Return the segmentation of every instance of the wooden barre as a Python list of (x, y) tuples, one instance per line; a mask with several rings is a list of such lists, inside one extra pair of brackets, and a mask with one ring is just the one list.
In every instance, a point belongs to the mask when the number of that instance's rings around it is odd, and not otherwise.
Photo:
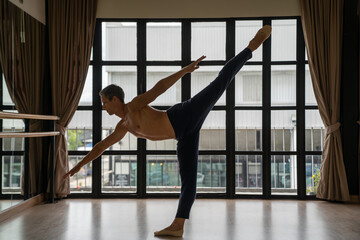
[(47, 115), (25, 114), (17, 113), (6, 112), (0, 111), (0, 119), (27, 119), (44, 120), (57, 120), (61, 119), (57, 116)]
[(56, 136), (61, 134), (57, 131), (53, 131), (55, 132), (1, 132), (0, 134), (0, 138), (8, 138), (29, 137), (39, 137)]

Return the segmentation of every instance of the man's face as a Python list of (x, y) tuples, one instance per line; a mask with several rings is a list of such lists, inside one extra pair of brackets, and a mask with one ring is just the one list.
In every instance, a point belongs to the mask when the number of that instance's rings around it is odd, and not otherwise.
[(114, 97), (110, 100), (106, 97), (102, 95), (101, 94), (102, 108), (102, 109), (106, 110), (109, 115), (113, 115), (114, 113), (115, 104)]

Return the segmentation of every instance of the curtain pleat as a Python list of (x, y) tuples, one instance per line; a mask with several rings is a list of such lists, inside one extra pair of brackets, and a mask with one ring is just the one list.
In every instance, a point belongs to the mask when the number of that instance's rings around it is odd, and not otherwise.
[(70, 193), (69, 179), (63, 180), (62, 177), (68, 170), (67, 143), (65, 137), (66, 129), (74, 114), (79, 103), (85, 82), (90, 61), (91, 50), (95, 28), (97, 0), (48, 0), (49, 29), (50, 69), (52, 88), (53, 115), (59, 116), (60, 118), (56, 125), (56, 130), (61, 132), (60, 136), (56, 137), (55, 154), (55, 197), (60, 198), (64, 197)]
[(340, 99), (341, 65), (342, 34), (343, 16), (343, 0), (300, 0), (301, 14), (302, 23), (309, 62), (310, 71), (314, 92), (318, 105), (320, 114), (326, 129), (323, 150), (319, 185), (317, 191), (317, 198), (335, 201), (349, 201), (350, 199), (346, 174), (343, 159), (342, 145), (340, 129)]

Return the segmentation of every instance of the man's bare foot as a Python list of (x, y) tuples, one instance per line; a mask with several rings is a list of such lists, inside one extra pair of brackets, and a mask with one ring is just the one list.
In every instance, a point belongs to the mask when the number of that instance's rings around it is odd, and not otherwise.
[(183, 218), (175, 218), (172, 224), (168, 227), (162, 230), (154, 232), (154, 235), (157, 236), (170, 236), (181, 237), (183, 234), (183, 230), (185, 219)]
[(267, 25), (266, 25), (260, 29), (256, 34), (254, 38), (250, 41), (248, 47), (252, 52), (258, 48), (270, 35), (271, 33), (271, 26)]

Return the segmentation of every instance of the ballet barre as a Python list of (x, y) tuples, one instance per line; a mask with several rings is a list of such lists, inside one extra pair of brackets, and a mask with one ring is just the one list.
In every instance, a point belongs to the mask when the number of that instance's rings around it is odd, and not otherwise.
[[(23, 119), (25, 122), (25, 132), (0, 132), (0, 138), (25, 138), (24, 163), (24, 198), (25, 200), (29, 198), (29, 138), (38, 137), (51, 137), (50, 164), (50, 198), (50, 202), (54, 204), (54, 163), (55, 141), (55, 136), (60, 135), (59, 131), (55, 131), (55, 121), (61, 119), (57, 116), (47, 115), (25, 114), (6, 112), (0, 111), (0, 119)], [(42, 132), (29, 132), (29, 120), (47, 120), (52, 121), (52, 123), (50, 131)]]

